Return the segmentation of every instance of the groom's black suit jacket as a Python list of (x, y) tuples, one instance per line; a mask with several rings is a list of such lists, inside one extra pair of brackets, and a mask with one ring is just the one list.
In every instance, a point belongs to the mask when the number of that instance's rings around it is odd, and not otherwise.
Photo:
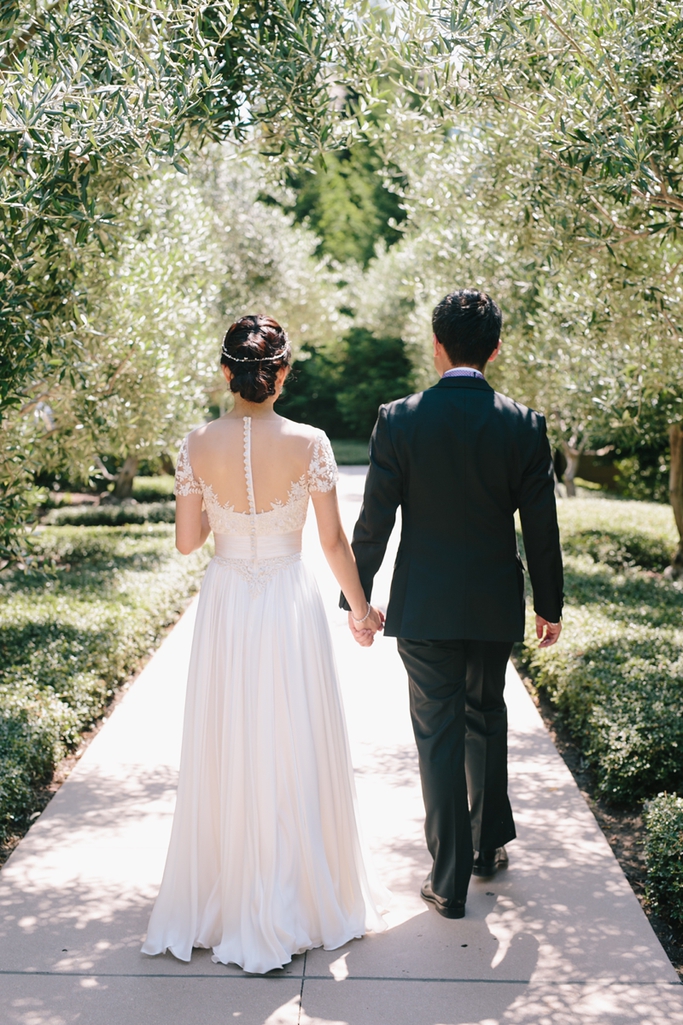
[(464, 639), (490, 641), (516, 641), (524, 635), (523, 566), (517, 550), (514, 513), (519, 509), (535, 611), (549, 621), (559, 622), (563, 601), (563, 573), (555, 504), (553, 468), (544, 417), (494, 391), (485, 380), (474, 377), (442, 378), (433, 388), (381, 406), (370, 444), (370, 464), (361, 512), (354, 531), (352, 544), (366, 596), (370, 597), (374, 578), (381, 564), (399, 505), (402, 511), (401, 540), (395, 564), (384, 634), (419, 640)]

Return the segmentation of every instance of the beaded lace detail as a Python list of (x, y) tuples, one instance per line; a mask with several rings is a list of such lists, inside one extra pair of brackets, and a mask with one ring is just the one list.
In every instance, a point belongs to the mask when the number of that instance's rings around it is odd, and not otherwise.
[(256, 538), (271, 535), (287, 534), (302, 529), (305, 523), (309, 496), (312, 491), (327, 492), (337, 484), (338, 472), (330, 442), (323, 431), (316, 432), (309, 468), (297, 481), (291, 483), (286, 502), (274, 501), (268, 511), (256, 513), (251, 460), (251, 418), (245, 416), (243, 435), (244, 469), (249, 509), (245, 512), (236, 512), (233, 504), (220, 502), (213, 487), (194, 475), (189, 458), (187, 438), (183, 441), (178, 458), (174, 494), (183, 496), (195, 494), (203, 495), (210, 526), (214, 534), (234, 535), (251, 538), (252, 559), (215, 557), (215, 561), (234, 569), (248, 581), (252, 597), (261, 593), (266, 584), (279, 569), (298, 560), (301, 553), (258, 559), (256, 552)]
[(249, 591), (252, 598), (257, 597), (264, 589), (266, 585), (279, 570), (301, 560), (301, 553), (297, 552), (286, 555), (257, 560), (252, 560), (214, 556), (212, 561), (238, 572), (249, 585)]

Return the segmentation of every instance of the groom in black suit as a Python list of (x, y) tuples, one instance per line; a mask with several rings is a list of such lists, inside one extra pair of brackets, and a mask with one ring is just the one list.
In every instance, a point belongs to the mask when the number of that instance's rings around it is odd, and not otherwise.
[[(543, 416), (494, 391), (484, 379), (484, 367), (499, 354), (502, 317), (498, 307), (486, 293), (467, 288), (445, 296), (433, 312), (434, 363), (441, 380), (428, 390), (381, 406), (370, 444), (370, 464), (361, 511), (351, 543), (368, 600), (400, 505), (402, 526), (384, 632), (395, 637), (409, 677), (411, 714), (417, 744), (426, 815), (425, 832), (434, 867), (420, 890), (423, 898), (446, 918), (463, 918), (470, 875), (490, 876), (508, 859), (503, 846), (516, 836), (507, 790), (507, 714), (503, 696), (506, 666), (514, 643), (524, 636), (524, 569), (517, 549), (514, 514), (519, 509), (540, 644), (545, 647), (557, 642), (561, 629), (563, 575), (555, 502), (552, 460)], [(359, 643), (368, 643), (370, 635), (348, 618)]]

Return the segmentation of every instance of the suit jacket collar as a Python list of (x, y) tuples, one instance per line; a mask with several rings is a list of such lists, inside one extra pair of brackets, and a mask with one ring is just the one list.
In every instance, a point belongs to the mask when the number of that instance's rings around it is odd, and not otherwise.
[(472, 388), (483, 391), (492, 391), (494, 390), (485, 379), (477, 377), (461, 376), (457, 377), (443, 377), (432, 387), (437, 388)]

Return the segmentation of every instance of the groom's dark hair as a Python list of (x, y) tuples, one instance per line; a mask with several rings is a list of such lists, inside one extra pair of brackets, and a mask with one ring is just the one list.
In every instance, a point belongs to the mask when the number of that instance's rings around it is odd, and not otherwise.
[(444, 348), (453, 365), (465, 364), (483, 368), (499, 342), (502, 324), (502, 313), (494, 301), (484, 292), (469, 288), (453, 292), (440, 301), (433, 311), (432, 324), (434, 333)]

